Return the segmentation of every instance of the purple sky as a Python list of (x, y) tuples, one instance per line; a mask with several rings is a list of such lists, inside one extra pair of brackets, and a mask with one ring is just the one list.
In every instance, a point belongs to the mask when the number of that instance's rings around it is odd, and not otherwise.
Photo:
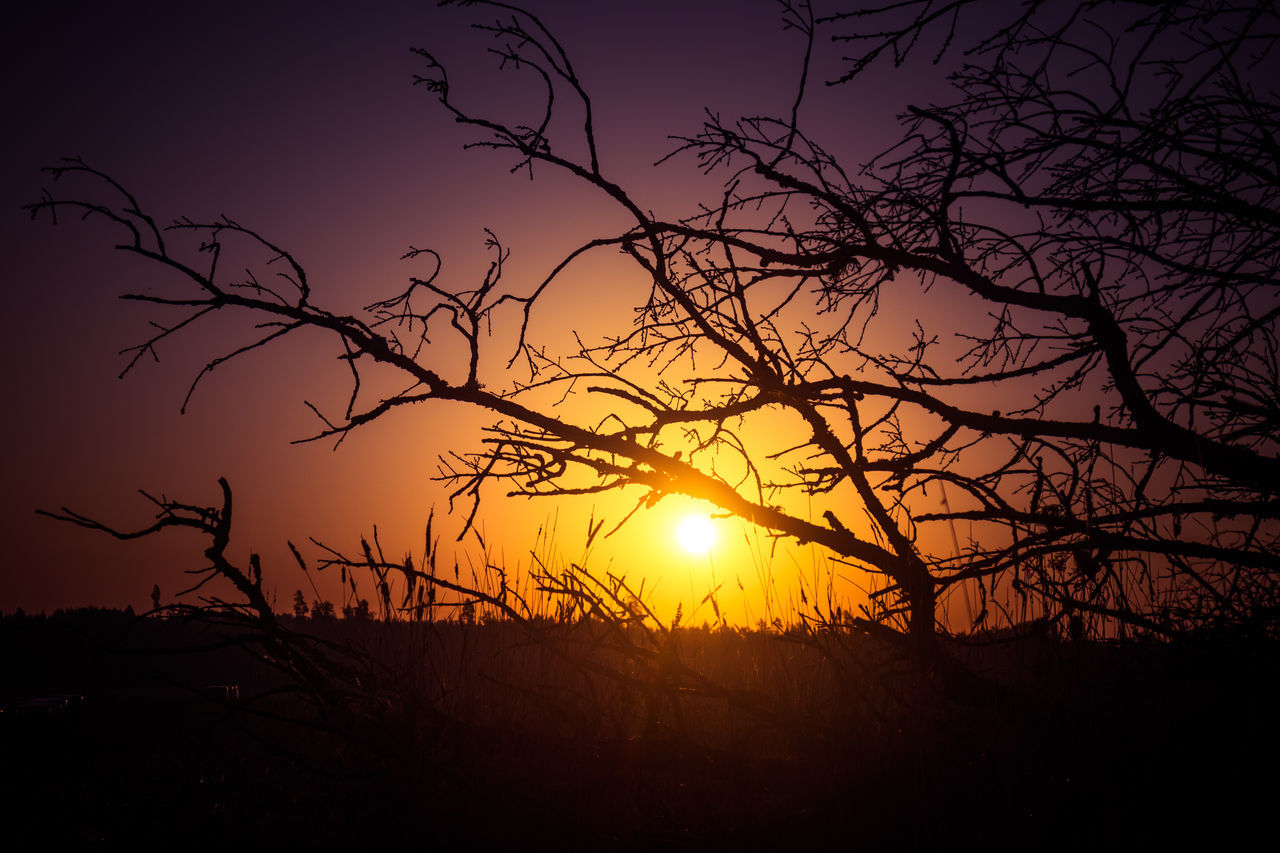
[[(141, 340), (156, 312), (115, 298), (126, 288), (158, 288), (163, 282), (149, 266), (110, 249), (114, 235), (102, 222), (31, 222), (18, 206), (37, 199), (47, 180), (38, 169), (73, 154), (120, 179), (159, 221), (230, 215), (292, 251), (311, 275), (318, 305), (349, 311), (397, 291), (414, 268), (398, 259), (410, 244), (440, 250), (453, 277), (483, 274), (483, 227), (492, 228), (513, 252), (510, 276), (534, 280), (580, 241), (626, 226), (615, 210), (555, 174), (509, 175), (509, 157), (461, 148), (470, 139), (410, 77), (422, 67), (410, 47), (430, 48), (446, 59), (460, 100), (500, 112), (520, 109), (521, 82), (495, 72), (483, 53), (488, 42), (465, 27), (475, 14), (416, 2), (352, 4), (231, 2), (210, 6), (151, 2), (110, 8), (93, 3), (44, 4), (6, 21), (4, 99), (9, 116), (1, 176), (5, 271), (4, 483), (0, 609), (144, 605), (153, 582), (168, 596), (186, 583), (181, 571), (202, 565), (197, 540), (177, 535), (126, 545), (34, 515), (35, 508), (70, 507), (123, 527), (150, 518), (139, 488), (192, 502), (215, 502), (217, 476), (227, 476), (237, 495), (237, 553), (260, 549), (283, 602), (302, 582), (283, 545), (312, 535), (349, 548), (376, 523), (393, 550), (420, 549), (422, 524), (432, 503), (443, 509), (443, 492), (429, 481), (436, 454), (473, 440), (484, 418), (440, 409), (405, 412), (355, 435), (334, 454), (327, 444), (289, 445), (317, 426), (303, 399), (337, 406), (346, 390), (329, 342), (299, 338), (230, 365), (201, 386), (185, 416), (178, 411), (190, 379), (244, 327), (215, 321), (163, 347), (160, 364), (144, 363), (121, 382), (122, 349)], [(672, 147), (666, 135), (696, 132), (706, 105), (730, 116), (788, 111), (803, 46), (769, 1), (664, 3), (531, 2), (564, 44), (595, 101), (604, 167), (657, 212), (685, 213), (700, 186), (714, 191), (720, 178), (703, 179), (688, 160), (650, 167)], [(927, 97), (928, 83), (896, 73), (872, 85), (817, 92), (802, 118), (828, 147), (853, 159), (872, 153), (893, 135), (893, 115), (904, 103)], [(514, 511), (495, 499), (486, 515), (490, 537), (514, 561), (527, 553), (532, 533), (557, 507), (523, 502)], [(616, 305), (606, 288), (555, 296), (571, 325), (587, 326)], [(560, 537), (578, 542), (586, 505), (565, 507)], [(826, 45), (817, 72), (834, 69), (840, 53)]]

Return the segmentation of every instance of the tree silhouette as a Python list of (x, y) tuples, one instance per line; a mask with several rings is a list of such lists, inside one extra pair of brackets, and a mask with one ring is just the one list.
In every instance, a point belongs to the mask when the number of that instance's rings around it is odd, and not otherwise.
[[(485, 489), (553, 497), (638, 489), (642, 506), (675, 492), (696, 497), (779, 536), (817, 545), (879, 582), (860, 622), (907, 630), (921, 651), (932, 648), (941, 598), (962, 589), (977, 600), (964, 628), (1039, 619), (1104, 633), (1119, 624), (1166, 635), (1212, 626), (1274, 631), (1280, 607), (1277, 308), (1279, 117), (1267, 74), (1278, 30), (1272, 3), (1025, 3), (918, 0), (818, 17), (806, 2), (783, 2), (783, 22), (805, 45), (791, 114), (726, 121), (712, 111), (699, 132), (679, 138), (672, 157), (724, 178), (724, 191), (681, 218), (661, 219), (640, 205), (598, 144), (592, 101), (564, 48), (534, 14), (503, 3), (475, 2), (502, 68), (540, 80), (545, 94), (530, 125), (457, 97), (444, 64), (424, 49), (418, 83), (514, 171), (558, 170), (596, 191), (628, 215), (628, 228), (587, 241), (535, 282), (509, 282), (506, 248), (490, 233), (491, 266), (482, 280), (463, 290), (445, 286), (434, 250), (406, 253), (435, 270), (355, 317), (320, 308), (300, 260), (237, 220), (177, 220), (169, 229), (199, 234), (205, 260), (178, 257), (155, 222), (114, 178), (76, 159), (50, 169), (52, 177), (94, 180), (104, 196), (46, 196), (31, 213), (69, 210), (108, 219), (127, 235), (120, 247), (177, 273), (172, 291), (125, 297), (190, 312), (131, 349), (132, 365), (213, 312), (244, 308), (263, 332), (256, 341), (211, 359), (192, 385), (223, 364), (303, 328), (332, 333), (353, 379), (346, 411), (323, 414), (315, 439), (340, 438), (398, 408), (433, 401), (467, 404), (495, 415), (479, 446), (445, 454), (442, 473), (474, 522)], [(855, 48), (839, 86), (884, 62), (955, 61), (940, 103), (906, 107), (900, 143), (858, 167), (842, 163), (801, 127), (814, 53), (826, 36)], [(533, 337), (532, 319), (575, 261), (590, 252), (620, 252), (646, 284), (632, 324), (558, 354)], [(237, 240), (272, 255), (279, 277), (229, 278), (218, 259)], [(361, 378), (374, 369), (397, 373), (408, 391), (369, 401)], [(947, 329), (902, 310), (930, 299), (957, 306)], [(461, 363), (433, 360), (428, 336), (453, 335), (467, 353)], [(503, 388), (481, 382), (481, 362), (499, 357), (509, 368)], [(967, 546), (951, 546), (956, 521), (974, 525)], [(809, 496), (821, 517), (797, 511), (794, 495)], [(579, 402), (572, 415), (554, 403), (565, 394)]]

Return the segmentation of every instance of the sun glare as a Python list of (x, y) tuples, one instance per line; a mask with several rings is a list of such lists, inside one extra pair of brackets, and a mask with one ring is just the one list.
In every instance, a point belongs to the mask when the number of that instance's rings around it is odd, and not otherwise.
[(704, 515), (688, 515), (681, 520), (676, 530), (676, 538), (683, 549), (691, 554), (699, 555), (707, 553), (714, 544), (716, 537), (716, 530), (710, 519)]

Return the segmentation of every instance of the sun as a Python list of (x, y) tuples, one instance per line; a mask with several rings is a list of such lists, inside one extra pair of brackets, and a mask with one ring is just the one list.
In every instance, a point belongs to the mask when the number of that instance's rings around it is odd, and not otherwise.
[(683, 549), (690, 554), (698, 555), (707, 554), (716, 541), (716, 530), (711, 520), (706, 515), (692, 514), (684, 517), (679, 523), (676, 529), (676, 538)]

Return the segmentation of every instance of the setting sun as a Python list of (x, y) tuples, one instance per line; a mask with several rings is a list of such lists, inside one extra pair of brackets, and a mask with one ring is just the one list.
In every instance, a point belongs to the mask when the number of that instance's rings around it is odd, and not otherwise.
[(699, 555), (707, 553), (714, 544), (716, 537), (716, 530), (710, 519), (704, 515), (688, 515), (681, 520), (676, 531), (676, 537), (682, 548), (691, 554)]

